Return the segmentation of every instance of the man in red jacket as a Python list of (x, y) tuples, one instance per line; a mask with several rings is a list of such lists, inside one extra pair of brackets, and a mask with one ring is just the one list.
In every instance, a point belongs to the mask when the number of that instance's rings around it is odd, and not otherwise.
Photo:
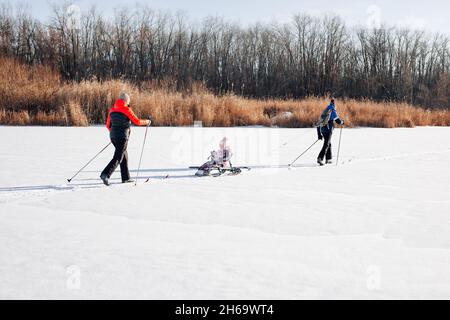
[(100, 177), (105, 185), (110, 186), (109, 179), (120, 163), (122, 183), (132, 183), (128, 167), (128, 161), (127, 146), (130, 133), (130, 127), (132, 123), (138, 126), (146, 126), (151, 124), (150, 120), (141, 120), (134, 114), (129, 105), (130, 103), (130, 96), (122, 91), (119, 98), (109, 112), (106, 126), (110, 132), (110, 139), (115, 148), (114, 157), (102, 172)]

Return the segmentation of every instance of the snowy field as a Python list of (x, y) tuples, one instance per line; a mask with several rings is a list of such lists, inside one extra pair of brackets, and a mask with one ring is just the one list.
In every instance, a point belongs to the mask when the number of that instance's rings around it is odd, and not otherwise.
[[(296, 169), (288, 170), (286, 166), (317, 139), (314, 129), (236, 128), (232, 129), (150, 128), (138, 187), (118, 184), (120, 176), (116, 171), (111, 188), (104, 187), (97, 177), (112, 155), (113, 149), (108, 149), (70, 185), (65, 182), (108, 142), (107, 130), (101, 127), (75, 128), (0, 127), (0, 298), (67, 299), (129, 299), (344, 299), (348, 298), (377, 299), (450, 299), (450, 128), (380, 129), (344, 129), (340, 164), (320, 168), (315, 165), (319, 144), (298, 161)], [(229, 138), (234, 152), (233, 163), (238, 166), (249, 165), (253, 170), (234, 177), (196, 178), (189, 166), (202, 164), (224, 135)], [(145, 129), (134, 127), (129, 148), (130, 166), (135, 176)], [(335, 146), (340, 132), (336, 130), (333, 142)]]

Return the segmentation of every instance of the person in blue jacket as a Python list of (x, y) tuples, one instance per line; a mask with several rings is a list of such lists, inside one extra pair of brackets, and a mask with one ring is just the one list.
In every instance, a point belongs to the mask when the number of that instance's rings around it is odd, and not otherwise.
[(317, 163), (321, 166), (325, 165), (324, 158), (326, 158), (326, 164), (332, 164), (332, 151), (331, 140), (335, 122), (340, 125), (344, 125), (344, 121), (340, 118), (336, 110), (335, 104), (335, 100), (332, 98), (330, 105), (324, 110), (322, 114), (319, 122), (317, 125), (318, 140), (325, 140), (322, 148), (317, 159)]

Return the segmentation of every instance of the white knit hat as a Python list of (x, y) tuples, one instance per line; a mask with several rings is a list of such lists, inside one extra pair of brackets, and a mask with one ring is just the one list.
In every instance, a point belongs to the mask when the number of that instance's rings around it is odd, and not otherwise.
[(121, 100), (124, 100), (128, 106), (130, 104), (130, 100), (131, 100), (129, 95), (126, 93), (122, 91), (119, 96), (120, 101)]

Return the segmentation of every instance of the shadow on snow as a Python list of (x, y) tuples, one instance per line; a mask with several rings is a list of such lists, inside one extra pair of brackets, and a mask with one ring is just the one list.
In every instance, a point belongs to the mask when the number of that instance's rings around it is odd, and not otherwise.
[[(104, 187), (104, 186), (99, 177), (75, 179), (76, 183), (68, 183), (60, 185), (44, 185), (22, 186), (0, 187), (0, 193), (28, 192), (35, 191), (69, 191), (79, 189), (94, 189)], [(158, 169), (143, 169), (139, 171), (142, 173), (164, 173), (164, 175), (150, 176), (139, 176), (138, 181), (156, 180), (177, 179), (198, 178), (194, 174), (176, 175), (170, 175), (170, 173), (193, 172), (197, 169), (187, 168), (162, 168)], [(287, 165), (256, 165), (247, 167), (252, 170), (271, 169), (286, 169), (290, 167)], [(293, 166), (291, 168), (310, 168), (318, 166), (314, 164), (302, 164)], [(112, 186), (117, 185), (122, 185), (119, 178), (113, 178), (109, 180), (112, 182)], [(100, 171), (85, 171), (85, 173), (93, 173), (100, 174)], [(137, 170), (130, 170), (130, 173), (137, 173)], [(135, 179), (135, 178), (132, 174), (132, 178)], [(99, 181), (94, 183), (93, 181)]]

